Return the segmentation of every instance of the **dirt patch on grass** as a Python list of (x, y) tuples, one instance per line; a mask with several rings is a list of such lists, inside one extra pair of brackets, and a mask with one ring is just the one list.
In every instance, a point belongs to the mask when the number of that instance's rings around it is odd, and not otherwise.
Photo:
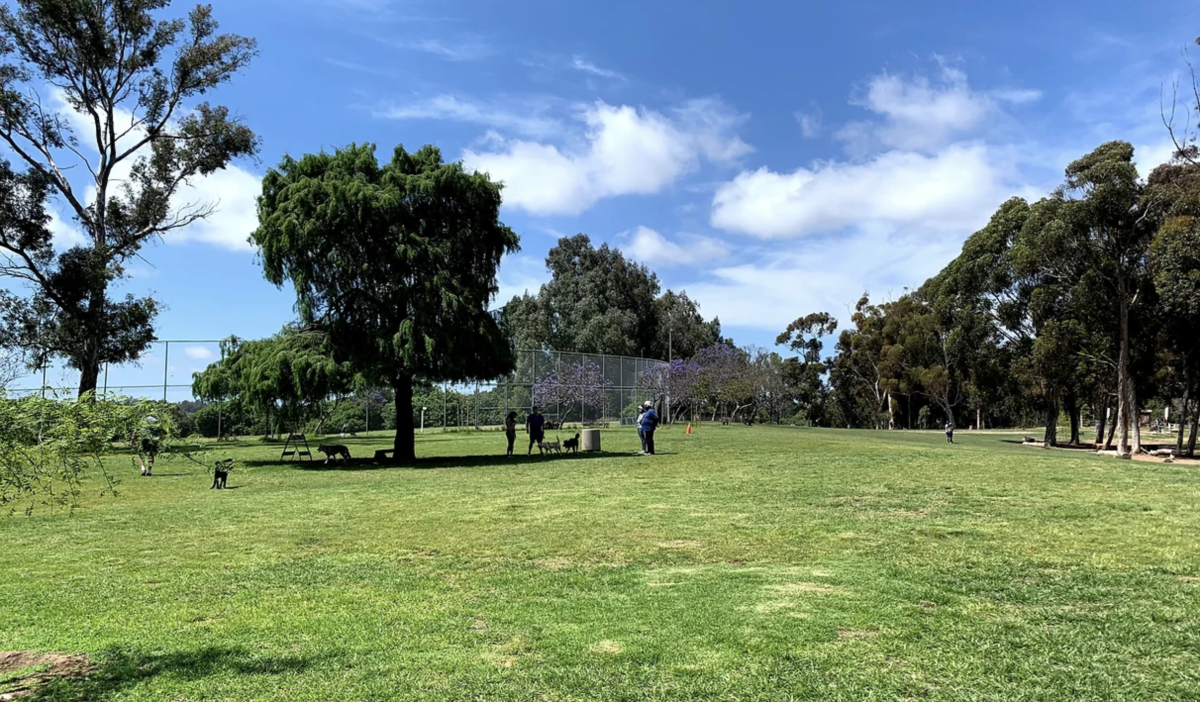
[(702, 547), (702, 542), (691, 540), (673, 540), (657, 543), (658, 547), (666, 549), (696, 549)]
[(0, 702), (5, 702), (31, 696), (41, 687), (55, 679), (83, 677), (97, 668), (86, 656), (54, 653), (39, 653), (15, 651), (0, 651), (0, 676), (17, 676), (5, 683), (0, 683)]
[(609, 640), (604, 640), (588, 648), (592, 652), (607, 655), (615, 655), (620, 653), (623, 651), (623, 647), (617, 642)]

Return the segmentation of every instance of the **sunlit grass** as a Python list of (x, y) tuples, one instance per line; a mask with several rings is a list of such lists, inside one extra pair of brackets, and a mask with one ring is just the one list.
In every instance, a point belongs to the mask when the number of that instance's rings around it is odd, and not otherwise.
[[(231, 450), (246, 464), (230, 476), (231, 491), (210, 491), (211, 474), (184, 461), (163, 462), (146, 480), (119, 460), (119, 497), (90, 498), (74, 518), (48, 512), (0, 521), (0, 649), (85, 653), (104, 667), (85, 680), (57, 681), (44, 689), (45, 699), (129, 700), (538, 699), (953, 699), (957, 700), (1196, 699), (1200, 685), (1200, 476), (1187, 466), (1136, 463), (1020, 447), (995, 434), (961, 435), (948, 447), (940, 434), (705, 426), (688, 438), (680, 426), (661, 430), (658, 457), (637, 457), (633, 430), (606, 430), (601, 457), (505, 458), (501, 433), (419, 436), (418, 455), (446, 457), (418, 469), (329, 469), (317, 464), (276, 464), (281, 446), (250, 441)], [(389, 444), (381, 435), (348, 440), (357, 456)]]

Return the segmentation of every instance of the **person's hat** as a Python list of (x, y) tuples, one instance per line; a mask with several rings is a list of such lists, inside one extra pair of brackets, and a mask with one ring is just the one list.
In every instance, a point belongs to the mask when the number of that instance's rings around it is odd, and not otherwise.
[(649, 400), (648, 400), (643, 403), (643, 407), (648, 408), (652, 407), (653, 403)]

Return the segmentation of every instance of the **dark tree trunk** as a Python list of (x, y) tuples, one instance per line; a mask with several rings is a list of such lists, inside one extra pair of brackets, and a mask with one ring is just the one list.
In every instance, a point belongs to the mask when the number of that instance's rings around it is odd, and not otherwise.
[(95, 393), (98, 389), (98, 380), (101, 368), (99, 363), (94, 361), (89, 361), (80, 362), (80, 380), (78, 396), (81, 397), (90, 392)]
[[(396, 434), (394, 440), (394, 452), (393, 461), (397, 463), (408, 464), (415, 462), (415, 435), (411, 419), (413, 415), (413, 389), (411, 377), (401, 377), (394, 382), (395, 402), (397, 421)], [(410, 421), (406, 423), (402, 421), (401, 417), (409, 417)]]
[(1195, 449), (1197, 441), (1197, 433), (1200, 426), (1200, 412), (1200, 408), (1195, 408), (1192, 414), (1190, 437), (1188, 443), (1187, 450), (1187, 454), (1190, 458), (1195, 456)]
[(1081, 409), (1077, 399), (1073, 396), (1068, 396), (1065, 402), (1070, 421), (1070, 433), (1071, 431), (1070, 445), (1080, 445), (1080, 439)]
[(1181, 407), (1181, 412), (1178, 419), (1179, 427), (1175, 452), (1177, 456), (1183, 455), (1184, 439), (1188, 424), (1190, 388), (1185, 386), (1185, 390)]
[(1049, 446), (1057, 446), (1057, 423), (1059, 410), (1057, 393), (1052, 391), (1049, 395), (1045, 418), (1046, 419), (1044, 441)]
[(1097, 425), (1093, 445), (1098, 449), (1104, 446), (1105, 435), (1105, 431), (1108, 426), (1108, 418), (1109, 408), (1106, 397), (1103, 402), (1094, 402), (1092, 406), (1097, 418)]
[(1115, 433), (1117, 429), (1117, 422), (1115, 418), (1110, 424), (1107, 437), (1104, 446), (1104, 450), (1112, 450)]

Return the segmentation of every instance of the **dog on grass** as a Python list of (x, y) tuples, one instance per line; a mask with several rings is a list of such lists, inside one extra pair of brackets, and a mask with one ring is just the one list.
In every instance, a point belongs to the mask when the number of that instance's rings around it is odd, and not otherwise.
[(569, 439), (562, 443), (562, 449), (568, 452), (574, 452), (577, 456), (580, 442), (580, 434), (576, 433), (573, 438)]
[(233, 459), (226, 459), (224, 460), (215, 462), (214, 469), (214, 480), (211, 489), (225, 489), (229, 472), (232, 468)]
[(545, 441), (539, 442), (538, 446), (541, 454), (552, 453), (562, 453), (562, 443), (561, 438), (553, 442)]
[(325, 464), (328, 464), (332, 458), (339, 457), (343, 462), (351, 459), (351, 455), (347, 446), (343, 445), (319, 445), (317, 451), (326, 455)]

